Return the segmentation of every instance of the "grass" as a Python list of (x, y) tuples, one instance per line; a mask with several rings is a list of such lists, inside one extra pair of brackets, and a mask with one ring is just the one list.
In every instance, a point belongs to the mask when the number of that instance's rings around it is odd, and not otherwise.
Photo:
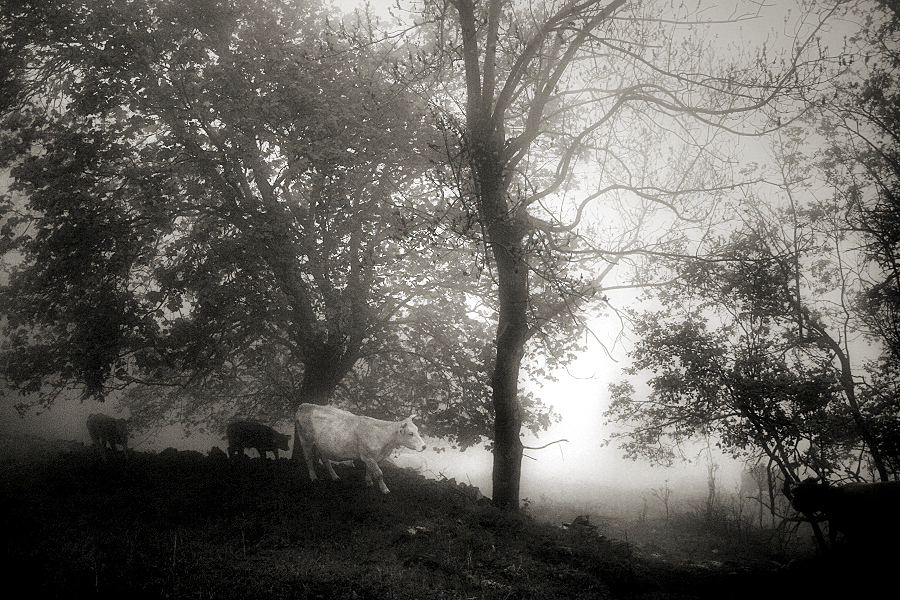
[[(746, 551), (711, 567), (702, 561), (713, 547), (726, 547), (687, 522), (672, 525), (661, 535), (649, 528), (611, 524), (597, 532), (589, 529), (564, 529), (526, 514), (509, 514), (475, 501), (468, 489), (394, 468), (384, 468), (391, 495), (364, 486), (362, 471), (350, 466), (336, 467), (342, 481), (310, 484), (304, 470), (287, 460), (212, 460), (196, 453), (133, 454), (127, 465), (116, 459), (106, 466), (90, 452), (73, 450), (30, 461), (4, 461), (1, 467), (5, 561), (11, 580), (22, 579), (38, 597), (156, 598), (463, 599), (643, 598), (652, 599), (743, 597), (780, 590), (794, 595), (809, 588), (808, 578), (820, 574), (818, 562), (808, 560), (788, 569), (766, 558), (764, 548)], [(630, 543), (608, 534), (623, 530)], [(685, 559), (693, 545), (696, 560)]]

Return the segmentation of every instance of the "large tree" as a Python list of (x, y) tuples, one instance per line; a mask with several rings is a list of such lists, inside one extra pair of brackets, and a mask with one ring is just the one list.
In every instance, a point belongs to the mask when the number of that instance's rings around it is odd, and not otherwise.
[[(788, 481), (796, 481), (805, 468), (826, 475), (841, 471), (865, 447), (853, 424), (840, 381), (839, 360), (820, 337), (810, 331), (801, 334), (796, 320), (793, 270), (783, 270), (785, 255), (772, 254), (771, 231), (741, 231), (722, 241), (720, 262), (697, 263), (680, 268), (677, 283), (655, 297), (663, 308), (632, 314), (636, 342), (629, 354), (631, 364), (625, 371), (635, 379), (646, 380), (649, 390), (639, 389), (631, 379), (610, 386), (612, 401), (605, 415), (625, 429), (616, 435), (628, 456), (667, 465), (678, 456), (678, 449), (691, 440), (714, 439), (721, 448), (739, 458), (765, 457)], [(808, 305), (801, 308), (810, 317)], [(823, 327), (820, 319), (813, 327)]]
[(865, 292), (866, 256), (858, 251), (860, 235), (847, 226), (844, 190), (827, 188), (813, 158), (804, 155), (809, 128), (790, 127), (773, 147), (777, 174), (741, 200), (740, 220), (733, 232), (719, 241), (715, 259), (673, 263), (674, 280), (651, 296), (663, 309), (634, 315), (639, 338), (630, 354), (635, 363), (627, 370), (633, 375), (649, 373), (650, 394), (639, 393), (629, 381), (611, 386), (613, 400), (607, 415), (630, 428), (620, 436), (629, 455), (669, 461), (675, 447), (690, 438), (710, 436), (734, 456), (753, 457), (764, 455), (781, 471), (785, 481), (797, 481), (808, 472), (838, 479), (878, 478), (884, 481), (897, 476), (893, 469), (896, 440), (885, 426), (896, 420), (895, 384), (885, 381), (864, 358), (873, 346), (857, 298)]
[[(768, 54), (764, 46), (752, 53), (717, 54), (707, 34), (733, 27), (751, 14), (706, 15), (701, 7), (692, 15), (687, 8), (619, 0), (520, 2), (505, 0), (450, 0), (427, 3), (419, 61), (437, 65), (438, 80), (428, 90), (445, 116), (443, 121), (457, 139), (448, 145), (458, 195), (457, 208), (480, 226), (472, 229), (486, 250), (496, 289), (499, 310), (491, 386), (494, 415), (493, 501), (504, 508), (518, 507), (522, 452), (520, 436), (522, 412), (518, 396), (520, 370), (527, 343), (550, 324), (567, 321), (613, 284), (604, 281), (615, 265), (640, 253), (683, 251), (683, 230), (705, 222), (720, 190), (736, 183), (726, 137), (742, 128), (758, 134), (746, 117), (764, 109), (780, 113), (786, 121), (802, 107), (793, 103), (801, 89), (815, 85), (810, 31), (784, 54)], [(462, 81), (452, 75), (459, 64)]]
[[(408, 386), (381, 389), (371, 407), (382, 417), (414, 410), (433, 417), (430, 432), (470, 444), (489, 434), (472, 363), (489, 345), (482, 319), (473, 308), (479, 283), (461, 275), (459, 256), (468, 256), (467, 248), (446, 245), (427, 172), (434, 131), (420, 102), (390, 74), (398, 51), (371, 41), (363, 50), (348, 43), (349, 33), (329, 26), (327, 13), (315, 3), (272, 1), (18, 2), (3, 2), (4, 59), (12, 67), (3, 87), (3, 163), (12, 179), (3, 199), (2, 253), (17, 262), (0, 294), (5, 320), (4, 375), (9, 384), (45, 406), (73, 388), (99, 398), (128, 387), (127, 401), (139, 425), (171, 419), (190, 425), (223, 421), (235, 413), (277, 420), (289, 417), (301, 402), (353, 401), (375, 381), (408, 382)], [(534, 404), (534, 424), (547, 420), (544, 408)], [(469, 415), (458, 409), (463, 397), (475, 407)]]

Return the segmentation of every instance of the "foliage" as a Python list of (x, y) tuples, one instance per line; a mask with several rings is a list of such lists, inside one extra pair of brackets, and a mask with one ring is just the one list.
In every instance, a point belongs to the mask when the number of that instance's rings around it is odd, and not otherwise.
[(634, 362), (627, 373), (651, 372), (649, 397), (645, 400), (629, 381), (610, 386), (613, 401), (606, 416), (634, 428), (623, 435), (627, 454), (671, 462), (679, 444), (690, 438), (711, 436), (736, 456), (766, 456), (788, 480), (796, 481), (803, 468), (822, 475), (857, 478), (862, 467), (887, 475), (885, 456), (892, 455), (891, 425), (897, 412), (887, 400), (893, 386), (859, 368), (852, 357), (866, 350), (854, 297), (861, 291), (858, 274), (865, 264), (854, 260), (851, 241), (841, 223), (842, 212), (838, 197), (829, 202), (810, 192), (820, 181), (810, 174), (810, 161), (797, 151), (805, 129), (795, 129), (776, 153), (783, 179), (778, 195), (766, 202), (754, 195), (748, 198), (742, 227), (720, 241), (716, 259), (672, 263), (674, 281), (654, 295), (663, 309), (633, 315), (638, 340), (630, 354)]
[[(715, 437), (719, 445), (737, 457), (754, 455), (761, 451), (774, 458), (779, 465), (793, 473), (798, 465), (813, 463), (810, 452), (827, 451), (830, 457), (844, 458), (855, 440), (847, 434), (844, 410), (836, 392), (836, 381), (825, 364), (809, 362), (811, 357), (789, 339), (790, 313), (786, 319), (770, 308), (782, 306), (777, 297), (779, 275), (745, 254), (742, 262), (700, 266), (681, 275), (678, 288), (683, 295), (678, 301), (674, 292), (661, 310), (634, 314), (634, 331), (638, 339), (629, 355), (633, 362), (626, 372), (633, 375), (648, 371), (652, 376), (646, 381), (651, 390), (647, 399), (628, 381), (609, 386), (612, 399), (606, 417), (634, 427), (620, 436), (628, 457), (646, 457), (656, 463), (669, 464), (675, 458), (677, 447), (691, 439)], [(690, 307), (697, 298), (707, 298), (703, 305)], [(735, 250), (744, 251), (739, 242)]]
[(822, 119), (819, 130), (826, 136), (827, 144), (820, 161), (835, 186), (840, 186), (848, 199), (848, 224), (863, 235), (863, 248), (876, 270), (865, 296), (868, 325), (882, 337), (896, 360), (900, 360), (900, 266), (896, 250), (900, 241), (900, 142), (896, 134), (900, 125), (900, 81), (896, 75), (900, 64), (900, 15), (897, 3), (885, 0), (879, 3), (879, 10), (866, 10), (859, 15), (863, 25), (859, 33), (852, 38), (846, 52), (847, 72), (838, 83), (833, 98), (822, 101), (829, 111)]
[[(329, 14), (316, 3), (197, 0), (87, 3), (61, 0), (55, 3), (7, 1), (2, 13), (14, 76), (4, 81), (3, 160), (12, 180), (4, 195), (1, 252), (16, 264), (0, 294), (5, 320), (4, 375), (9, 385), (47, 405), (74, 388), (99, 398), (123, 389), (137, 427), (173, 420), (191, 427), (218, 426), (237, 413), (275, 421), (290, 417), (300, 402), (344, 402), (373, 409), (383, 416), (419, 411), (435, 419), (428, 433), (471, 445), (490, 434), (489, 411), (484, 408), (484, 322), (493, 318), (491, 307), (475, 313), (480, 282), (461, 274), (457, 263), (468, 249), (446, 239), (428, 178), (434, 134), (422, 105), (390, 72), (402, 50), (370, 39), (359, 45), (367, 30), (329, 27)], [(540, 428), (546, 408), (534, 401), (527, 420)]]
[(897, 473), (900, 412), (895, 400), (896, 375), (900, 358), (900, 275), (896, 253), (900, 220), (900, 146), (896, 133), (900, 115), (900, 88), (897, 76), (900, 57), (897, 51), (900, 19), (896, 2), (885, 0), (870, 4), (859, 4), (853, 14), (860, 24), (858, 31), (846, 38), (833, 90), (813, 100), (818, 106), (815, 134), (821, 136), (822, 146), (815, 156), (815, 165), (845, 211), (843, 227), (857, 244), (866, 266), (857, 270), (859, 286), (854, 302), (857, 329), (871, 336), (881, 350), (881, 355), (864, 366), (870, 378), (860, 391), (871, 415), (873, 443), (884, 453), (884, 460), (892, 464), (891, 471)]
[(861, 391), (872, 420), (872, 444), (879, 448), (890, 471), (896, 476), (900, 462), (900, 408), (897, 404), (896, 384), (900, 351), (900, 265), (897, 254), (900, 226), (900, 141), (896, 135), (900, 118), (900, 80), (896, 77), (899, 66), (900, 19), (896, 2), (885, 0), (872, 5), (860, 5), (857, 15), (862, 25), (858, 33), (848, 39), (842, 59), (843, 69), (832, 94), (818, 100), (822, 108), (817, 130), (825, 142), (817, 164), (846, 206), (846, 227), (856, 233), (860, 249), (869, 263), (859, 276), (864, 285), (858, 298), (862, 328), (883, 346), (882, 355), (865, 366), (871, 375), (871, 384)]

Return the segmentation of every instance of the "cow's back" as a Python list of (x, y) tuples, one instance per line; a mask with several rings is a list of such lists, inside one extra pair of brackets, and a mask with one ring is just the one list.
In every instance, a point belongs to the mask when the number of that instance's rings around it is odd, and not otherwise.
[(114, 450), (116, 445), (127, 445), (127, 421), (124, 419), (117, 419), (101, 414), (90, 414), (87, 420), (87, 428), (90, 436), (95, 444), (103, 444), (108, 443)]
[(891, 481), (887, 482), (863, 483), (852, 483), (840, 487), (841, 495), (839, 505), (833, 508), (840, 523), (841, 529), (848, 533), (860, 535), (880, 535), (887, 530), (896, 531), (898, 527), (895, 515), (900, 508), (900, 481)]
[(889, 481), (887, 482), (861, 483), (850, 483), (839, 488), (842, 492), (843, 496), (850, 505), (860, 504), (864, 506), (882, 508), (886, 509), (891, 508), (898, 509), (900, 500), (900, 481)]
[(305, 441), (315, 446), (323, 458), (336, 461), (350, 460), (359, 458), (358, 426), (361, 419), (367, 419), (334, 407), (308, 404), (304, 404), (298, 409), (297, 418), (300, 435), (304, 437)]
[(290, 437), (279, 433), (271, 427), (252, 421), (237, 421), (229, 424), (226, 429), (226, 435), (228, 442), (228, 452), (229, 456), (243, 453), (244, 448), (255, 448), (263, 459), (267, 452), (273, 452), (277, 458), (279, 449), (288, 450)]
[(237, 446), (241, 445), (251, 437), (248, 431), (248, 427), (249, 423), (244, 421), (235, 422), (229, 423), (226, 429), (226, 436), (229, 446)]
[(238, 442), (265, 440), (272, 439), (273, 429), (260, 423), (253, 421), (237, 421), (229, 424), (226, 431), (228, 439)]

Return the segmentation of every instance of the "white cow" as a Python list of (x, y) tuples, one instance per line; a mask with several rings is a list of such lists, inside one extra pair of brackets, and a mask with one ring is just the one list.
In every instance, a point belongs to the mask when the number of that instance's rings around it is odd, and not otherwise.
[(366, 464), (366, 482), (370, 487), (376, 479), (382, 493), (390, 493), (383, 480), (383, 474), (378, 464), (396, 448), (403, 446), (421, 452), (426, 446), (412, 420), (414, 416), (398, 422), (385, 421), (358, 415), (329, 406), (302, 404), (296, 414), (296, 438), (301, 444), (312, 482), (317, 480), (313, 464), (316, 451), (325, 464), (332, 479), (339, 480), (330, 462), (361, 459)]

